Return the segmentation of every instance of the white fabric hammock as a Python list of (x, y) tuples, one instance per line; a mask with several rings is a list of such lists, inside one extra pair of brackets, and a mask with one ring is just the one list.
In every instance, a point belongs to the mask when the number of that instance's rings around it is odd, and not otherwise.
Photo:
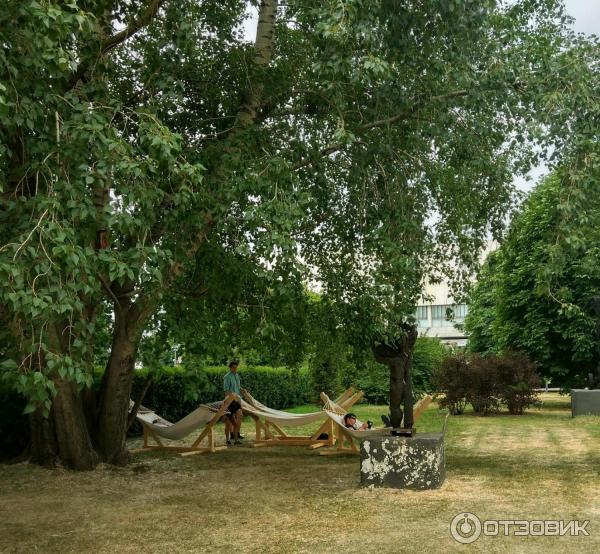
[[(241, 392), (248, 401), (242, 400), (242, 407), (243, 411), (264, 419), (265, 421), (288, 427), (294, 427), (301, 426), (323, 420), (325, 416), (323, 410), (316, 412), (312, 412), (301, 414), (291, 413), (270, 408), (264, 405), (252, 397), (248, 391), (244, 390)], [(351, 397), (346, 400), (350, 400)]]
[[(388, 427), (373, 429), (356, 430), (351, 428), (347, 428), (344, 423), (344, 416), (339, 415), (325, 409), (326, 414), (330, 418), (347, 433), (358, 440), (365, 440), (374, 436), (391, 435), (392, 428)], [(359, 427), (364, 423), (357, 419), (356, 423)]]
[[(195, 410), (178, 421), (173, 423), (159, 416), (154, 412), (146, 408), (140, 407), (136, 416), (141, 423), (158, 435), (166, 439), (177, 440), (183, 439), (191, 433), (203, 427), (212, 420), (216, 412), (222, 403), (221, 402), (208, 405), (201, 405)], [(219, 407), (215, 408), (216, 404)]]
[[(342, 407), (333, 401), (323, 392), (321, 395), (324, 401), (324, 407), (323, 409), (329, 418), (331, 419), (345, 432), (357, 440), (365, 440), (374, 436), (391, 435), (392, 428), (388, 427), (373, 429), (356, 430), (351, 428), (347, 428), (344, 422), (344, 417), (348, 412)], [(359, 427), (363, 425), (363, 422), (357, 419), (355, 424)]]
[(242, 408), (244, 412), (263, 419), (268, 422), (288, 427), (294, 427), (306, 425), (314, 422), (323, 420), (325, 416), (324, 412), (322, 411), (303, 414), (291, 414), (287, 412), (271, 413), (278, 411), (266, 412), (242, 400)]
[(258, 410), (266, 414), (270, 414), (274, 416), (283, 417), (296, 417), (301, 416), (306, 414), (299, 414), (291, 413), (280, 410), (273, 409), (261, 403), (252, 396), (246, 389), (242, 389), (242, 395), (245, 399), (244, 404), (249, 404), (253, 408)]

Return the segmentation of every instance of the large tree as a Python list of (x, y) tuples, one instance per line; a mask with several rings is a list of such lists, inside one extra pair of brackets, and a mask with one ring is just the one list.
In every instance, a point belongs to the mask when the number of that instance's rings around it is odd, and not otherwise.
[(586, 231), (582, 242), (570, 248), (568, 259), (562, 261), (560, 273), (553, 274), (549, 285), (546, 270), (552, 262), (557, 234), (563, 232), (562, 223), (563, 208), (560, 204), (562, 189), (559, 177), (554, 175), (541, 182), (532, 193), (512, 224), (506, 240), (486, 265), (474, 290), (465, 326), (470, 338), (470, 350), (487, 352), (514, 349), (523, 351), (539, 364), (541, 374), (560, 386), (584, 386), (589, 372), (594, 372), (600, 352), (595, 331), (596, 320), (588, 306), (591, 299), (600, 289), (600, 199), (597, 194), (589, 198), (587, 204), (579, 208), (578, 218), (587, 220)]
[[(539, 138), (534, 113), (553, 85), (543, 72), (569, 45), (560, 1), (527, 0), (502, 8), (491, 0), (398, 2), (353, 0), (286, 2), (260, 0), (255, 43), (249, 44), (240, 29), (248, 6), (244, 1), (95, 0), (64, 2), (11, 0), (0, 15), (1, 52), (0, 111), (0, 167), (3, 182), (0, 261), (0, 316), (11, 333), (13, 354), (4, 366), (27, 398), (32, 415), (34, 460), (47, 463), (59, 459), (70, 467), (91, 468), (99, 459), (117, 464), (126, 461), (125, 432), (131, 383), (140, 337), (172, 289), (193, 288), (203, 280), (203, 264), (219, 263), (207, 251), (245, 258), (239, 267), (265, 270), (274, 284), (302, 279), (319, 283), (339, 325), (346, 325), (356, 344), (392, 348), (392, 402), (399, 403), (397, 383), (408, 375), (413, 331), (408, 324), (425, 275), (437, 276), (473, 265), (488, 230), (498, 231), (512, 202), (511, 173), (527, 168), (535, 156), (527, 141)], [(112, 345), (97, 403), (83, 401), (93, 356), (94, 321), (104, 301), (112, 303)], [(231, 284), (226, 273), (214, 286), (225, 289)]]

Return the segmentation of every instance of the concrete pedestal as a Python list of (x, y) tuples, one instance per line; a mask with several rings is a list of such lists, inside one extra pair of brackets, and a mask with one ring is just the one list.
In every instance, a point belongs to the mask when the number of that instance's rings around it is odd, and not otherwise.
[(593, 415), (600, 416), (600, 390), (596, 389), (592, 390), (582, 389), (571, 389), (571, 400), (572, 416), (585, 415)]
[(385, 487), (420, 490), (440, 488), (445, 479), (444, 436), (442, 433), (424, 433), (409, 437), (401, 437), (389, 436), (369, 438), (361, 443), (361, 485), (368, 487)]

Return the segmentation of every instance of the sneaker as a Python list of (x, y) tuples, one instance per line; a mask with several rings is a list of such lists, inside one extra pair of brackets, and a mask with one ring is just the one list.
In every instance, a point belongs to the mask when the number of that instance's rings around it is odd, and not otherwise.
[(238, 438), (240, 440), (244, 440), (245, 438), (246, 437), (238, 433), (237, 439)]
[(388, 415), (381, 415), (381, 419), (384, 424), (385, 427), (391, 427), (391, 421)]
[(236, 445), (242, 444), (242, 441), (238, 439), (235, 439), (234, 442), (235, 446)]
[(227, 445), (230, 446), (232, 445), (232, 441), (229, 439), (227, 439), (226, 442)]

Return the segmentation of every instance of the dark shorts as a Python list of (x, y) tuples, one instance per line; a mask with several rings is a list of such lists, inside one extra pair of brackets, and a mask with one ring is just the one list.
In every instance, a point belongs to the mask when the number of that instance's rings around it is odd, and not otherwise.
[(241, 407), (240, 403), (235, 400), (233, 400), (229, 405), (227, 409), (228, 409), (229, 415), (232, 416), (239, 410), (241, 409)]

